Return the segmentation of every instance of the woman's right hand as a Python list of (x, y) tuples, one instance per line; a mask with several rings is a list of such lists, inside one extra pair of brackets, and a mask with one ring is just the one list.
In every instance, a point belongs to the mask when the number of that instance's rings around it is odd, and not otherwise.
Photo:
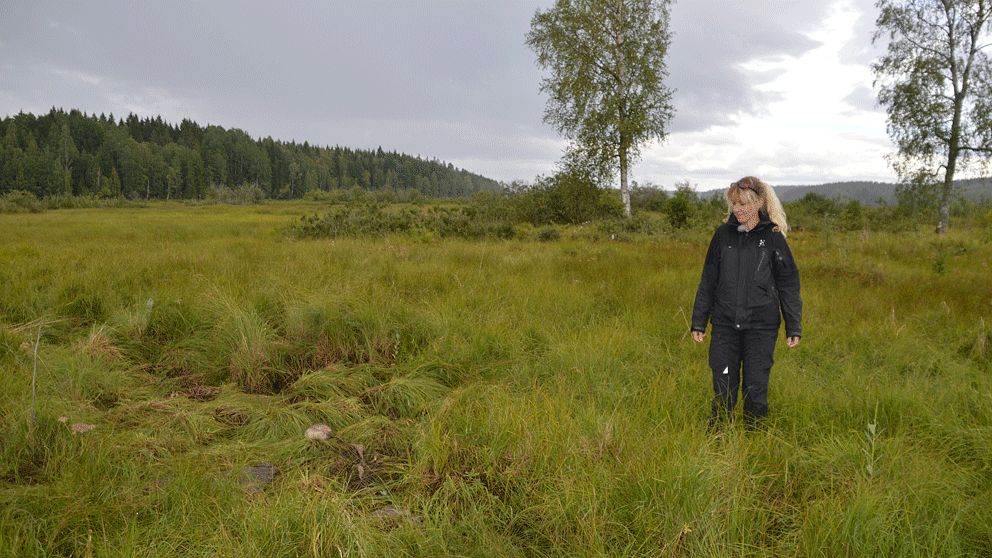
[(697, 343), (702, 343), (705, 337), (705, 332), (701, 331), (692, 331), (691, 333), (693, 340)]

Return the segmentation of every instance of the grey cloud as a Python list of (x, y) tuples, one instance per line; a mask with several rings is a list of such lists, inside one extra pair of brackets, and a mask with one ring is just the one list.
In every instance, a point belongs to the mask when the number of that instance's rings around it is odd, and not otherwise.
[(886, 48), (883, 40), (877, 45), (872, 45), (871, 40), (878, 14), (878, 10), (871, 1), (857, 0), (854, 4), (861, 13), (853, 28), (853, 37), (840, 51), (840, 60), (850, 64), (867, 65), (875, 60), (884, 53)]
[(854, 110), (858, 110), (871, 112), (875, 112), (879, 110), (877, 103), (877, 97), (874, 91), (870, 88), (863, 85), (859, 85), (852, 90), (843, 100), (843, 101), (851, 106)]
[(15, 46), (3, 55), (35, 64), (64, 67), (142, 87), (165, 89), (183, 97), (200, 98), (227, 121), (262, 112), (273, 120), (285, 118), (443, 118), (472, 119), (480, 114), (516, 122), (540, 121), (544, 101), (538, 93), (539, 73), (522, 41), (534, 8), (531, 4), (435, 2), (425, 4), (408, 2), (342, 2), (322, 4), (308, 14), (273, 4), (212, 3), (123, 3), (98, 10), (83, 4), (62, 5), (57, 9), (59, 20), (71, 20), (82, 36), (57, 32), (61, 25), (51, 26), (48, 13), (57, 11), (43, 3), (16, 6), (13, 20), (0, 27)]
[(823, 19), (830, 5), (819, 2), (786, 2), (778, 0), (754, 0), (746, 2), (712, 1), (679, 2), (673, 7), (671, 27), (674, 33), (669, 60), (670, 83), (677, 90), (672, 100), (676, 109), (671, 132), (702, 130), (712, 125), (726, 123), (729, 116), (742, 112), (760, 115), (765, 105), (778, 99), (778, 93), (754, 90), (754, 86), (774, 79), (776, 72), (746, 72), (737, 66), (751, 59), (773, 56), (798, 56), (820, 44), (801, 33), (812, 29)]
[[(532, 178), (511, 173), (536, 168), (543, 159), (545, 172), (552, 170), (562, 143), (553, 129), (541, 122), (545, 101), (539, 90), (541, 72), (523, 41), (534, 12), (552, 5), (552, 0), (526, 0), (336, 1), (308, 4), (222, 1), (202, 2), (116, 2), (101, 3), (56, 3), (44, 1), (5, 4), (0, 8), (0, 114), (62, 106), (92, 112), (159, 114), (174, 122), (186, 116), (202, 122), (242, 128), (254, 135), (359, 147), (375, 146), (496, 169), (498, 179)], [(757, 114), (778, 94), (753, 90), (755, 85), (775, 78), (775, 73), (743, 72), (737, 65), (755, 57), (797, 56), (818, 45), (801, 32), (813, 28), (827, 13), (829, 2), (684, 0), (673, 5), (669, 85), (675, 88), (672, 132), (703, 130), (741, 112)]]

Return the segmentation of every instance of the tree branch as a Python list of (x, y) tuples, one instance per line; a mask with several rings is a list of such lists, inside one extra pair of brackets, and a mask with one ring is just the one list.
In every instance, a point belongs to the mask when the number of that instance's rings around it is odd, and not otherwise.
[(911, 37), (907, 35), (904, 35), (903, 39), (918, 49), (932, 54), (945, 62), (952, 63), (951, 56), (939, 51), (934, 48), (920, 43), (916, 41)]
[(992, 147), (978, 147), (965, 145), (963, 146), (959, 146), (959, 151), (965, 151), (965, 150), (974, 152), (979, 153), (984, 153), (992, 155)]
[[(591, 54), (591, 49), (587, 48), (584, 42), (582, 42), (580, 37), (580, 40), (571, 45), (586, 56), (593, 66), (617, 80), (619, 79), (616, 73), (608, 66), (603, 62), (600, 61), (595, 55)], [(577, 32), (575, 37), (579, 37), (580, 33)], [(568, 37), (567, 32), (562, 35)]]

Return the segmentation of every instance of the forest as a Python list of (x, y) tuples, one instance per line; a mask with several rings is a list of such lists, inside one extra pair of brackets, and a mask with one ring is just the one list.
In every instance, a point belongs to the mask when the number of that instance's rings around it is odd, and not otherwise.
[(142, 118), (134, 114), (118, 120), (111, 114), (90, 115), (75, 109), (67, 111), (53, 107), (47, 114), (38, 116), (22, 112), (0, 120), (0, 195), (16, 190), (31, 192), (37, 197), (62, 196), (85, 196), (132, 199), (203, 199), (212, 187), (256, 186), (268, 199), (300, 199), (308, 192), (358, 188), (374, 191), (414, 191), (426, 197), (452, 197), (499, 189), (495, 181), (443, 162), (390, 151), (318, 146), (277, 140), (270, 137), (255, 139), (240, 129), (200, 124), (185, 118), (177, 125), (166, 122), (159, 116)]

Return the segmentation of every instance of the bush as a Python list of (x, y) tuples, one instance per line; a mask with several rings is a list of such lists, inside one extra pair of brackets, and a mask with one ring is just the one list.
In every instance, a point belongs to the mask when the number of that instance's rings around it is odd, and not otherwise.
[(51, 209), (66, 209), (140, 206), (141, 204), (130, 202), (122, 198), (101, 198), (91, 194), (79, 196), (71, 196), (59, 194), (38, 199), (32, 191), (14, 190), (0, 196), (0, 213), (22, 213), (27, 212), (36, 213)]
[(622, 205), (616, 192), (612, 190), (598, 187), (593, 181), (574, 172), (563, 172), (548, 178), (542, 178), (533, 186), (513, 195), (511, 205), (514, 219), (536, 225), (557, 224), (577, 224), (599, 219), (617, 217), (621, 216), (623, 211)]
[(310, 190), (304, 193), (302, 200), (329, 203), (419, 203), (425, 200), (419, 191), (412, 189), (404, 189), (396, 190), (389, 188), (374, 191), (361, 188), (356, 186), (351, 188), (330, 190)]
[(46, 209), (70, 209), (93, 208), (104, 208), (111, 207), (115, 208), (128, 207), (142, 207), (144, 203), (126, 200), (122, 197), (100, 197), (90, 194), (86, 195), (78, 196), (54, 195), (43, 198), (41, 202)]
[(639, 186), (635, 185), (631, 190), (631, 206), (633, 211), (646, 211), (663, 212), (666, 210), (669, 198), (668, 194), (663, 189), (652, 186)]
[(309, 190), (301, 198), (306, 201), (325, 202), (333, 202), (338, 201), (338, 195), (336, 195), (337, 191)]
[(674, 229), (679, 229), (688, 228), (693, 220), (694, 215), (700, 212), (696, 209), (701, 209), (702, 203), (698, 195), (686, 181), (677, 187), (675, 195), (667, 201), (666, 210), (669, 225)]
[(838, 214), (838, 202), (815, 192), (809, 192), (800, 199), (792, 204), (792, 207), (810, 216), (824, 217)]
[(242, 184), (241, 186), (233, 187), (214, 185), (208, 190), (206, 198), (209, 202), (239, 205), (256, 204), (262, 203), (265, 198), (264, 191), (256, 184)]
[(0, 213), (23, 213), (27, 212), (36, 213), (43, 211), (43, 207), (35, 195), (31, 192), (20, 190), (13, 190), (0, 196)]
[(632, 234), (653, 235), (663, 234), (669, 231), (669, 225), (663, 217), (655, 214), (634, 214), (631, 218), (618, 218), (603, 220), (597, 223), (597, 230), (604, 235), (612, 239), (625, 238)]
[(540, 230), (537, 237), (539, 241), (545, 242), (554, 241), (560, 239), (560, 234), (557, 229), (551, 228), (545, 228)]
[(300, 222), (291, 229), (291, 234), (301, 238), (332, 238), (342, 236), (379, 236), (392, 233), (414, 233), (422, 235), (428, 233), (437, 237), (486, 238), (511, 239), (518, 234), (511, 222), (492, 219), (483, 214), (479, 214), (474, 206), (441, 207), (433, 206), (425, 211), (414, 208), (404, 208), (397, 211), (387, 211), (377, 203), (344, 205), (320, 217), (316, 215), (302, 217)]
[(851, 199), (844, 203), (837, 219), (838, 227), (843, 230), (860, 230), (868, 227), (868, 219), (865, 211), (860, 202), (854, 199)]

